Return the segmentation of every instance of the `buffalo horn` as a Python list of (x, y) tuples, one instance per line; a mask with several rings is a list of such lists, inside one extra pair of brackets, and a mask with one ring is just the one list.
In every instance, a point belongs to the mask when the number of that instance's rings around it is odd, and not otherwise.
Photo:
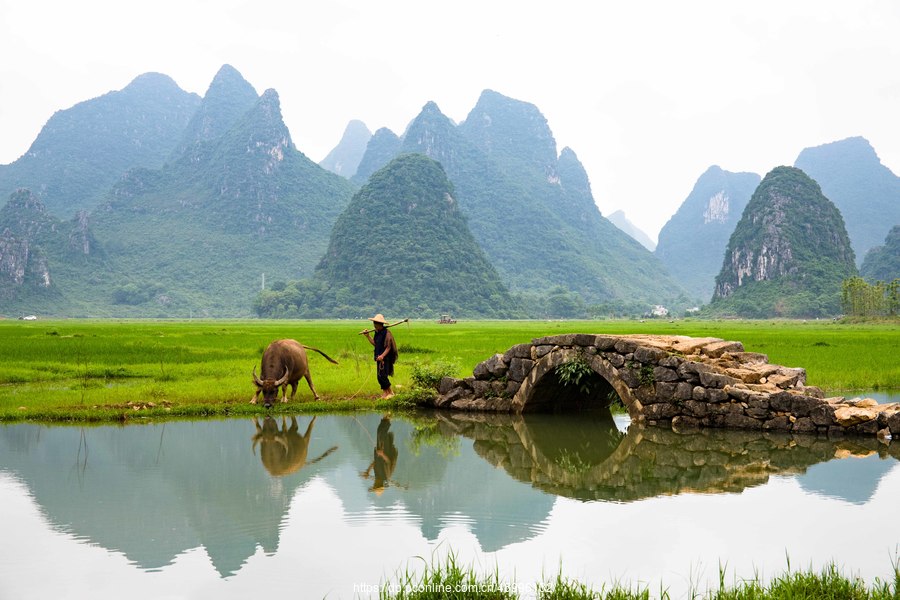
[(279, 387), (283, 385), (288, 381), (289, 373), (289, 369), (286, 365), (285, 370), (283, 377), (276, 381), (275, 383), (275, 387)]
[(252, 373), (254, 382), (257, 387), (261, 387), (263, 386), (263, 382), (257, 377), (255, 370), (255, 366), (254, 365)]

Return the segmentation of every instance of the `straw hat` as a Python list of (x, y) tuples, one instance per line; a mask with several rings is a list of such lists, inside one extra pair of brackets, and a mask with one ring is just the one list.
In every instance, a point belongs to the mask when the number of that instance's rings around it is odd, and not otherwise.
[(383, 314), (380, 313), (369, 319), (371, 322), (376, 323), (386, 324), (386, 320), (383, 315)]

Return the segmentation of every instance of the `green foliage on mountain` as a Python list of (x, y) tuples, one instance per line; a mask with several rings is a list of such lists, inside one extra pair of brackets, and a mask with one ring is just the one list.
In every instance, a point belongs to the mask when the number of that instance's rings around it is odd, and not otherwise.
[(422, 155), (400, 155), (371, 176), (368, 183), (357, 192), (334, 226), (328, 248), (312, 278), (287, 284), (279, 289), (261, 293), (255, 303), (255, 311), (262, 316), (337, 317), (363, 318), (378, 313), (397, 315), (433, 315), (448, 313), (461, 316), (501, 318), (522, 315), (474, 239), (456, 201), (453, 188), (440, 164)]
[(100, 204), (110, 187), (129, 169), (139, 167), (158, 169), (163, 165), (200, 103), (200, 98), (180, 89), (171, 78), (161, 74), (147, 73), (136, 78), (125, 88), (57, 112), (47, 122), (27, 152), (15, 162), (0, 167), (0, 198), (5, 198), (20, 188), (27, 188), (39, 195), (50, 213), (68, 220), (79, 210), (89, 210)]
[(841, 312), (840, 293), (843, 280), (856, 274), (853, 253), (840, 212), (822, 193), (817, 183), (800, 170), (792, 167), (777, 167), (766, 176), (755, 191), (730, 239), (721, 270), (716, 279), (716, 290), (708, 311), (712, 314), (731, 314), (753, 318), (780, 317), (814, 317), (835, 315)]
[(237, 70), (227, 64), (222, 66), (213, 79), (202, 101), (188, 123), (182, 134), (180, 143), (173, 149), (170, 160), (185, 160), (192, 163), (202, 161), (204, 151), (211, 146), (248, 112), (257, 103), (259, 96), (251, 84), (245, 80)]
[(114, 189), (107, 204), (94, 214), (96, 235), (105, 241), (112, 275), (96, 286), (110, 313), (132, 315), (182, 315), (240, 316), (249, 314), (252, 301), (265, 277), (271, 280), (308, 276), (324, 251), (334, 222), (354, 191), (350, 182), (319, 167), (295, 148), (281, 118), (278, 95), (268, 89), (253, 107), (213, 142), (204, 142), (202, 154), (190, 153), (159, 171), (133, 171)]
[(900, 223), (900, 178), (884, 166), (868, 141), (860, 136), (802, 150), (794, 164), (819, 183), (823, 192), (840, 210), (858, 261), (862, 261), (869, 249), (881, 244), (892, 227)]
[(884, 241), (883, 245), (872, 248), (867, 252), (859, 273), (870, 282), (880, 281), (892, 281), (900, 278), (900, 225), (895, 225), (890, 231)]
[[(579, 317), (595, 314), (592, 307), (611, 307), (636, 303), (648, 308), (653, 304), (688, 303), (683, 291), (652, 254), (602, 216), (594, 203), (587, 176), (575, 153), (566, 147), (557, 157), (556, 143), (544, 117), (535, 106), (486, 90), (463, 124), (457, 125), (441, 113), (436, 104), (429, 101), (404, 134), (399, 152), (421, 153), (441, 163), (454, 186), (461, 210), (468, 218), (473, 235), (510, 289), (523, 299), (531, 316), (559, 316), (553, 306), (578, 307)], [(561, 306), (554, 291), (561, 287), (574, 297)], [(375, 164), (375, 157), (368, 153), (363, 163)], [(361, 164), (357, 177), (366, 173)]]
[[(56, 236), (63, 241), (37, 240), (45, 261), (38, 264), (40, 273), (48, 272), (51, 284), (43, 288), (14, 281), (15, 298), (0, 299), (0, 313), (28, 312), (76, 316), (131, 316), (136, 317), (247, 316), (264, 277), (270, 281), (308, 276), (324, 252), (332, 226), (354, 192), (354, 185), (316, 165), (295, 148), (281, 117), (278, 94), (269, 89), (259, 98), (237, 72), (226, 65), (217, 75), (190, 125), (170, 144), (169, 151), (178, 143), (184, 152), (158, 169), (136, 168), (126, 172), (92, 213), (81, 212), (71, 226), (59, 221), (54, 227), (59, 231), (77, 226), (90, 238), (90, 252), (85, 258), (55, 250), (69, 235)], [(7, 244), (15, 251), (25, 248), (13, 232)], [(20, 221), (40, 224), (39, 210)]]
[(379, 128), (369, 140), (364, 153), (358, 164), (355, 172), (351, 177), (351, 181), (361, 186), (366, 183), (369, 177), (389, 162), (397, 155), (401, 147), (401, 140), (397, 135), (387, 128)]
[(658, 245), (654, 253), (673, 276), (693, 295), (705, 302), (711, 298), (715, 287), (715, 278), (722, 266), (722, 260), (731, 235), (760, 180), (759, 176), (753, 173), (733, 173), (713, 165), (698, 178), (690, 194), (660, 231)]

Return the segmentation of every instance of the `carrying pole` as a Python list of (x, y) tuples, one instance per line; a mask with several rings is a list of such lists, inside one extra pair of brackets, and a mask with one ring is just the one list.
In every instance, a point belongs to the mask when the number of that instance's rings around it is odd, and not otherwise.
[[(387, 328), (393, 327), (400, 324), (409, 322), (408, 318), (399, 321), (391, 324), (385, 324), (384, 327)], [(372, 333), (375, 329), (369, 330), (371, 329), (365, 329), (358, 334), (360, 335), (364, 335), (368, 333)]]

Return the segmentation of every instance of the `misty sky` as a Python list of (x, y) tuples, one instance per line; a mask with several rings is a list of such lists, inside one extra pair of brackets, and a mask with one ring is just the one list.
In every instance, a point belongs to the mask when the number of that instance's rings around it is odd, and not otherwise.
[(220, 0), (159, 0), (155, 2), (0, 0), (0, 164), (8, 164), (24, 154), (53, 112), (121, 88), (142, 73), (154, 71), (171, 76), (183, 89), (203, 95), (221, 65), (232, 64), (261, 93), (269, 87), (279, 91), (284, 119), (298, 148), (318, 163), (339, 140), (349, 119), (362, 119), (371, 131), (387, 126), (399, 135), (427, 101), (435, 101), (446, 116), (462, 122), (485, 88), (537, 105), (547, 119), (559, 147), (571, 146), (587, 169), (596, 201), (605, 216), (619, 208), (653, 238), (689, 193), (699, 175), (714, 163), (730, 171), (753, 171), (763, 175), (777, 165), (792, 164), (803, 148), (859, 135), (867, 137), (886, 166), (900, 175), (900, 4), (892, 0), (843, 2), (824, 0), (573, 2), (469, 0), (441, 3), (406, 0), (297, 2)]

